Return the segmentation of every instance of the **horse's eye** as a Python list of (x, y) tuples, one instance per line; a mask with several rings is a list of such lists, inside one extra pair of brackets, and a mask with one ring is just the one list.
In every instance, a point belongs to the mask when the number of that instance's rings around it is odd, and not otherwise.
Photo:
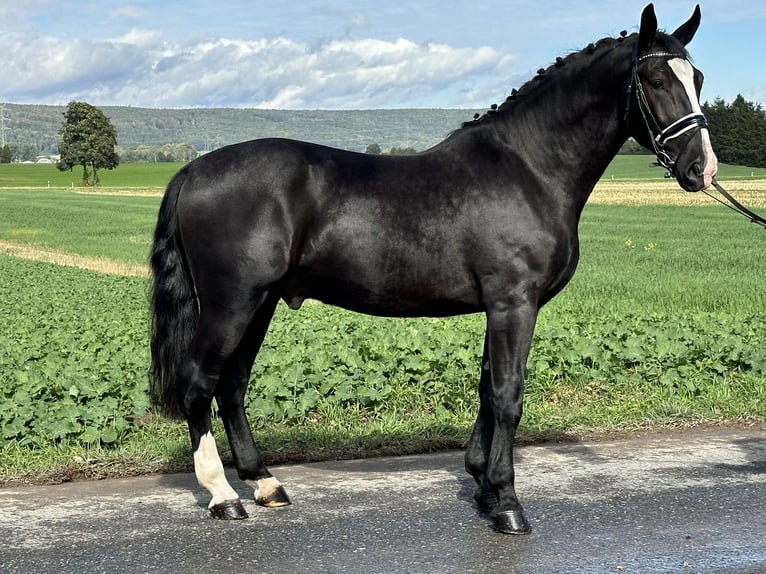
[(651, 86), (656, 89), (662, 89), (664, 85), (662, 81), (663, 80), (653, 80), (649, 82)]

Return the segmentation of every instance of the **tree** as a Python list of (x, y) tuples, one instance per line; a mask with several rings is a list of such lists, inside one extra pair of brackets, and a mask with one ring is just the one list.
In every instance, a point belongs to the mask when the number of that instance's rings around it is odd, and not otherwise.
[(393, 155), (412, 155), (418, 153), (412, 146), (403, 147), (393, 146), (388, 154)]
[(64, 112), (64, 121), (58, 132), (62, 139), (59, 144), (60, 160), (57, 165), (58, 169), (62, 171), (71, 170), (76, 166), (83, 166), (83, 185), (98, 185), (99, 181), (98, 174), (98, 169), (114, 169), (119, 163), (119, 157), (115, 150), (116, 142), (116, 131), (109, 119), (98, 109), (84, 102), (71, 101)]
[(650, 155), (651, 152), (636, 142), (633, 138), (629, 138), (623, 145), (618, 153), (622, 155)]
[(708, 121), (712, 146), (720, 162), (753, 167), (766, 167), (766, 114), (760, 104), (746, 101), (742, 95), (738, 95), (730, 105), (720, 98), (715, 99), (713, 104), (703, 103), (702, 110)]
[(10, 146), (12, 158), (12, 161), (19, 161), (23, 162), (30, 161), (35, 161), (38, 151), (35, 145), (29, 144), (19, 144), (11, 143)]
[(380, 155), (382, 152), (380, 145), (376, 143), (371, 143), (373, 144), (368, 145), (365, 153), (373, 155)]
[(10, 146), (6, 144), (6, 145), (0, 148), (0, 163), (10, 163), (12, 158), (12, 152)]
[(143, 144), (129, 149), (117, 149), (123, 163), (128, 163), (187, 162), (193, 160), (199, 155), (196, 149), (192, 145), (184, 143), (185, 144), (166, 144), (160, 147), (147, 145)]

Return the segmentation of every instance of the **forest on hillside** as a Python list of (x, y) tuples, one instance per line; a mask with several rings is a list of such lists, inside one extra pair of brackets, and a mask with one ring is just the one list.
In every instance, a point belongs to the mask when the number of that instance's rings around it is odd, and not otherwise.
[[(393, 147), (425, 149), (444, 139), (449, 133), (471, 118), (477, 110), (419, 109), (329, 111), (325, 110), (276, 110), (205, 108), (181, 109), (157, 109), (103, 106), (99, 108), (111, 121), (117, 131), (118, 145), (125, 149), (146, 146), (160, 147), (169, 144), (188, 144), (199, 152), (211, 150), (225, 145), (262, 137), (288, 137), (363, 152), (370, 144), (378, 144), (384, 152)], [(33, 146), (38, 155), (58, 154), (59, 130), (62, 123), (65, 106), (5, 104), (5, 141), (15, 146)]]
[[(427, 109), (343, 110), (275, 110), (218, 108), (158, 109), (104, 106), (99, 108), (110, 120), (117, 132), (118, 151), (123, 161), (187, 161), (197, 154), (233, 143), (264, 137), (287, 137), (352, 150), (398, 153), (424, 150), (436, 144), (480, 110)], [(708, 119), (713, 147), (722, 163), (766, 168), (766, 113), (760, 104), (747, 101), (739, 94), (731, 104), (719, 99), (703, 104), (702, 110)], [(57, 154), (65, 106), (4, 104), (0, 106), (3, 140), (9, 144), (13, 161), (34, 159), (38, 156)], [(620, 153), (648, 153), (630, 140)]]

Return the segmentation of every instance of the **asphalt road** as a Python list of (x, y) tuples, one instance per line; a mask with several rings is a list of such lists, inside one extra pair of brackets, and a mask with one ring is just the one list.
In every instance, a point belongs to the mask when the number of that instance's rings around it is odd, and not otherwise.
[[(462, 452), (288, 466), (273, 468), (292, 496), (293, 506), (282, 509), (262, 509), (248, 499), (249, 521), (221, 522), (206, 518), (207, 495), (189, 474), (63, 484), (59, 486), (0, 489), (0, 571), (4, 573), (250, 573), (560, 573), (713, 573), (766, 574), (766, 429), (685, 434), (608, 442), (548, 444), (518, 448), (517, 488), (534, 527), (530, 536), (509, 536), (493, 532), (490, 522), (472, 506), (473, 483), (463, 470)], [(243, 498), (252, 496), (244, 484), (233, 481)]]

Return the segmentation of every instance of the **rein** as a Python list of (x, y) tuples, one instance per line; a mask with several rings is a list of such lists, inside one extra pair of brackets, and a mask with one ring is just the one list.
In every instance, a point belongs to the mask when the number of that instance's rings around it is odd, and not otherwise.
[[(689, 132), (701, 130), (708, 127), (707, 121), (704, 115), (700, 113), (691, 113), (677, 120), (666, 127), (661, 128), (650, 108), (637, 72), (638, 64), (646, 59), (654, 57), (681, 58), (686, 58), (683, 54), (666, 52), (651, 52), (638, 57), (638, 42), (633, 46), (631, 82), (627, 90), (628, 94), (625, 117), (627, 123), (629, 117), (630, 103), (635, 92), (639, 110), (651, 141), (653, 150), (659, 164), (675, 176), (674, 170), (675, 161), (665, 149), (665, 143)], [(711, 184), (727, 201), (723, 201), (703, 189), (705, 195), (749, 219), (751, 223), (759, 224), (766, 229), (766, 219), (756, 214), (741, 204), (719, 184), (714, 177)], [(684, 150), (682, 146), (679, 154)]]
[(745, 207), (740, 203), (719, 184), (717, 180), (713, 177), (712, 184), (714, 188), (729, 202), (727, 203), (711, 194), (706, 190), (702, 190), (703, 193), (712, 199), (745, 217), (749, 219), (751, 223), (754, 223), (761, 226), (766, 230), (766, 220), (762, 217)]

